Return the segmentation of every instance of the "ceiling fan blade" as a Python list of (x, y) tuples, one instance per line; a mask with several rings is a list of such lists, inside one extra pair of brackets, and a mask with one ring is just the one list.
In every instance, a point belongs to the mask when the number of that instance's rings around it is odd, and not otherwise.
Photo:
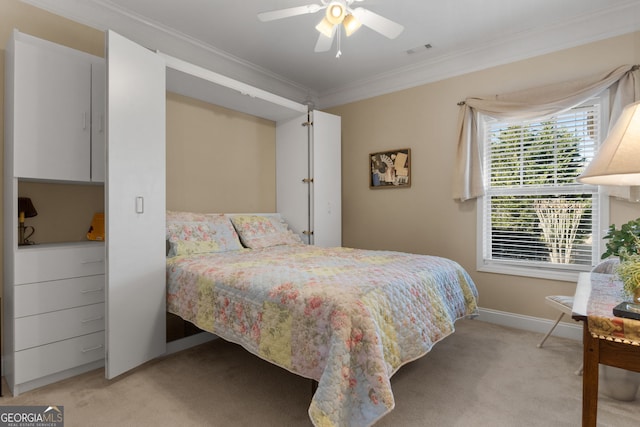
[(359, 7), (352, 11), (352, 13), (359, 22), (377, 32), (391, 39), (395, 38), (404, 30), (403, 26), (382, 16), (363, 8)]
[(318, 11), (324, 7), (317, 4), (311, 4), (309, 5), (301, 6), (277, 10), (259, 13), (258, 14), (258, 19), (263, 22), (301, 15), (306, 14), (314, 13)]
[(314, 51), (317, 52), (324, 52), (328, 51), (331, 47), (336, 33), (337, 26), (335, 24), (330, 38), (320, 32)]

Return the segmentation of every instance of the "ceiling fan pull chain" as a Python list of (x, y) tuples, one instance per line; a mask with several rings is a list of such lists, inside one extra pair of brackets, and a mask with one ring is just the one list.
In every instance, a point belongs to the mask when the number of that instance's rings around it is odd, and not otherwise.
[(336, 28), (337, 34), (337, 49), (336, 58), (340, 58), (342, 54), (341, 49), (341, 28), (339, 25), (337, 29)]

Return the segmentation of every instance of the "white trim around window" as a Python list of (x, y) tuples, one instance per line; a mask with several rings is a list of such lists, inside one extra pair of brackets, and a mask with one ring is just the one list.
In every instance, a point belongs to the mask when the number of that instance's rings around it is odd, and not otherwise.
[[(549, 118), (519, 122), (500, 123), (488, 117), (479, 117), (480, 135), (486, 195), (478, 198), (477, 209), (477, 271), (575, 282), (580, 272), (591, 270), (598, 262), (604, 243), (602, 239), (609, 225), (609, 198), (601, 187), (584, 185), (573, 181), (572, 174), (580, 175), (605, 137), (608, 126), (608, 90), (574, 109)], [(571, 259), (546, 256), (548, 243), (541, 243), (544, 237), (555, 236), (562, 226), (554, 226), (550, 233), (543, 226), (540, 206), (544, 203), (556, 204), (555, 213), (561, 222), (566, 211), (563, 201), (579, 200), (583, 203), (590, 203), (587, 216), (580, 217), (580, 231), (591, 237), (585, 245), (584, 235), (581, 243), (582, 253), (576, 248)], [(580, 154), (580, 160), (567, 167), (560, 155), (570, 149)], [(528, 137), (548, 131), (544, 125), (551, 120), (555, 138), (541, 137), (543, 145), (536, 139)], [(569, 143), (563, 147), (559, 141), (568, 136), (564, 127), (567, 122), (574, 123)], [(519, 224), (527, 225), (528, 234), (520, 232)], [(529, 207), (520, 212), (514, 209), (528, 203)], [(540, 221), (534, 231), (531, 225), (537, 217)], [(524, 137), (512, 136), (513, 129), (522, 133)], [(536, 213), (532, 213), (531, 203), (536, 203)], [(555, 153), (556, 157), (550, 156), (549, 152)]]

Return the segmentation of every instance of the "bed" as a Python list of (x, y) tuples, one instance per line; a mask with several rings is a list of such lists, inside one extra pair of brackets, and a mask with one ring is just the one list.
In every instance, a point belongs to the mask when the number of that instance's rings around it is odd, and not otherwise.
[(305, 245), (286, 225), (278, 215), (233, 215), (168, 212), (167, 217), (167, 310), (224, 339), (238, 344), (259, 357), (301, 376), (318, 381), (309, 409), (309, 416), (314, 426), (370, 426), (394, 408), (390, 378), (401, 366), (426, 354), (439, 341), (453, 333), (455, 320), (477, 315), (477, 290), (471, 278), (458, 263), (445, 258), (389, 251), (362, 250), (342, 247), (328, 248)]

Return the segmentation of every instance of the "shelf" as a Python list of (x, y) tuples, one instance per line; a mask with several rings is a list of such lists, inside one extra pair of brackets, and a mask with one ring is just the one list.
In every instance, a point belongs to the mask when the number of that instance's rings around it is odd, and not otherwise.
[(18, 251), (29, 251), (48, 250), (58, 248), (88, 247), (100, 246), (104, 246), (105, 242), (103, 241), (90, 241), (67, 242), (43, 243), (42, 244), (24, 245), (18, 246)]

